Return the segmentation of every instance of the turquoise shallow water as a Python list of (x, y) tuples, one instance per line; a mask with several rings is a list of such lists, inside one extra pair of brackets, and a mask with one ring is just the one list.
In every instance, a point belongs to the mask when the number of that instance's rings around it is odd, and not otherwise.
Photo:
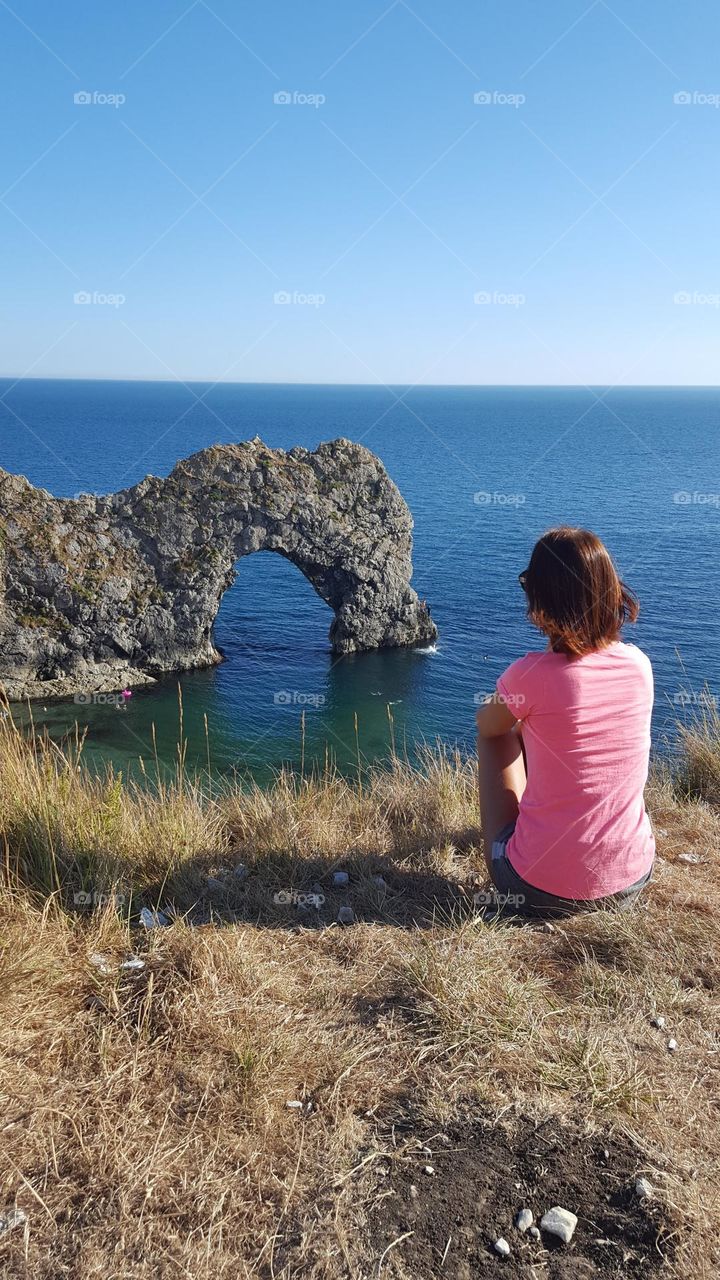
[(178, 743), (178, 682), (181, 688), (189, 764), (205, 766), (208, 748), (213, 769), (264, 777), (283, 762), (300, 763), (300, 713), (305, 712), (305, 760), (322, 760), (329, 751), (343, 768), (353, 768), (358, 747), (364, 759), (380, 758), (389, 750), (389, 707), (398, 747), (436, 739), (471, 746), (475, 704), (513, 658), (541, 643), (526, 621), (518, 576), (539, 533), (561, 521), (589, 525), (609, 543), (624, 576), (641, 597), (641, 621), (629, 634), (650, 654), (656, 673), (655, 743), (663, 750), (677, 718), (691, 714), (706, 684), (711, 697), (717, 694), (720, 648), (716, 617), (720, 581), (718, 447), (720, 392), (714, 389), (422, 388), (201, 384), (0, 380), (0, 464), (57, 494), (106, 492), (133, 484), (148, 473), (167, 474), (177, 459), (213, 443), (261, 436), (271, 447), (314, 446), (341, 434), (379, 454), (412, 510), (415, 521), (415, 588), (428, 601), (441, 632), (436, 652), (392, 651), (337, 659), (326, 642), (331, 613), (296, 568), (272, 553), (259, 553), (239, 561), (236, 583), (224, 596), (215, 636), (228, 661), (211, 671), (171, 678), (151, 690), (137, 690), (126, 708), (59, 703), (33, 706), (35, 721), (59, 737), (76, 722), (87, 731), (86, 758), (133, 769), (139, 757), (153, 759), (153, 725), (161, 761), (173, 762)]

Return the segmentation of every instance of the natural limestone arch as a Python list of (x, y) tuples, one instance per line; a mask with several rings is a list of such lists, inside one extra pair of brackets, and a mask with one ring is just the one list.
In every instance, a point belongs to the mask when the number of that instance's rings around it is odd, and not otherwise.
[(55, 498), (22, 478), (0, 470), (0, 547), (2, 582), (0, 605), (0, 679), (9, 697), (57, 696), (122, 688), (125, 683), (150, 683), (162, 674), (213, 665), (222, 659), (213, 642), (213, 626), (223, 594), (234, 579), (237, 560), (260, 549), (278, 552), (297, 566), (334, 613), (329, 642), (336, 653), (432, 643), (438, 633), (426, 606), (411, 587), (412, 520), (406, 504), (378, 458), (366, 449), (341, 438), (315, 449), (271, 450), (257, 438), (245, 443), (210, 447), (178, 463), (166, 480), (150, 476), (132, 488), (104, 497)]

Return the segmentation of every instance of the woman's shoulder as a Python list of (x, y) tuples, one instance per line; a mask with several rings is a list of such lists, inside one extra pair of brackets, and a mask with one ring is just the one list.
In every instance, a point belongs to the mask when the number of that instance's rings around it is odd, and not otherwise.
[(647, 672), (652, 672), (652, 667), (651, 662), (647, 654), (635, 644), (619, 640), (616, 644), (610, 647), (618, 657), (627, 662), (633, 663)]
[(625, 642), (618, 642), (615, 647), (617, 655), (624, 664), (626, 671), (632, 670), (636, 674), (632, 677), (640, 684), (652, 691), (654, 680), (652, 665), (648, 655), (636, 645)]
[(504, 674), (513, 673), (528, 673), (540, 666), (546, 665), (549, 658), (551, 660), (561, 655), (552, 654), (552, 651), (546, 649), (530, 651), (516, 658), (505, 670)]
[(557, 659), (562, 659), (563, 655), (556, 654), (549, 650), (529, 652), (516, 659), (502, 672), (497, 682), (497, 687), (502, 696), (507, 700), (512, 696), (521, 697), (526, 701), (530, 696), (534, 697), (544, 682), (550, 666), (554, 665)]

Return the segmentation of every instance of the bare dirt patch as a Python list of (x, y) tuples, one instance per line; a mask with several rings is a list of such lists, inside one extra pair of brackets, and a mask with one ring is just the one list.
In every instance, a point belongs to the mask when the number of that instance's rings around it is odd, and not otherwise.
[[(623, 1136), (585, 1135), (556, 1121), (515, 1120), (509, 1125), (470, 1120), (445, 1127), (395, 1133), (398, 1154), (373, 1171), (378, 1183), (378, 1204), (370, 1219), (379, 1262), (384, 1250), (392, 1245), (381, 1264), (379, 1275), (427, 1280), (444, 1275), (459, 1280), (506, 1274), (517, 1280), (584, 1280), (588, 1277), (645, 1277), (659, 1273), (672, 1252), (670, 1216), (657, 1197), (640, 1201), (634, 1190), (635, 1179), (644, 1173), (642, 1154)], [(578, 1216), (578, 1225), (569, 1247), (545, 1233), (539, 1242), (515, 1229), (514, 1220), (520, 1208), (530, 1207), (538, 1225), (543, 1213), (559, 1204)], [(511, 1245), (511, 1256), (502, 1259), (492, 1247), (499, 1236)]]

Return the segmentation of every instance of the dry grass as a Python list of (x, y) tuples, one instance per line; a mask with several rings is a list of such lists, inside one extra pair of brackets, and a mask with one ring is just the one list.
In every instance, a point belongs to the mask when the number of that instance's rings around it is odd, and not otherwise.
[(679, 726), (682, 749), (682, 763), (678, 780), (679, 785), (690, 797), (702, 797), (716, 806), (720, 805), (720, 710), (712, 697), (708, 695), (705, 701), (700, 700), (701, 711), (687, 722)]
[[(720, 896), (718, 880), (720, 818), (713, 803), (678, 798), (675, 780), (658, 777), (647, 796), (658, 836), (658, 871), (646, 900), (632, 914), (580, 916), (547, 933), (535, 925), (483, 921), (472, 911), (472, 888), (483, 879), (471, 763), (437, 752), (416, 772), (401, 763), (356, 785), (336, 776), (303, 780), (283, 774), (272, 789), (210, 794), (199, 784), (180, 779), (157, 796), (85, 772), (50, 748), (27, 743), (6, 719), (0, 729), (0, 831), (5, 863), (0, 905), (0, 1213), (17, 1205), (28, 1222), (0, 1238), (0, 1275), (28, 1280), (271, 1277), (277, 1280), (376, 1276), (383, 1249), (372, 1232), (374, 1201), (365, 1174), (388, 1148), (388, 1133), (399, 1116), (443, 1126), (469, 1108), (488, 1117), (555, 1117), (581, 1131), (628, 1134), (677, 1229), (667, 1275), (716, 1277), (720, 1266), (720, 1172), (718, 1167)], [(318, 879), (327, 895), (320, 917), (272, 901), (278, 889), (305, 891)], [(354, 927), (331, 926), (342, 892), (329, 887), (333, 868), (350, 870)], [(71, 907), (74, 890), (126, 891), (127, 904), (83, 913)], [(172, 927), (142, 932), (134, 914), (141, 903), (176, 908)], [(250, 873), (208, 890), (207, 879), (241, 860)], [(383, 1263), (382, 1276), (404, 1276), (401, 1245)], [(132, 951), (144, 957), (144, 970), (121, 971), (118, 963)], [(665, 1033), (649, 1025), (656, 1011), (668, 1019)], [(97, 952), (107, 958), (104, 973), (89, 959)], [(698, 756), (688, 754), (699, 791)], [(669, 1034), (680, 1044), (675, 1055), (665, 1049)]]

